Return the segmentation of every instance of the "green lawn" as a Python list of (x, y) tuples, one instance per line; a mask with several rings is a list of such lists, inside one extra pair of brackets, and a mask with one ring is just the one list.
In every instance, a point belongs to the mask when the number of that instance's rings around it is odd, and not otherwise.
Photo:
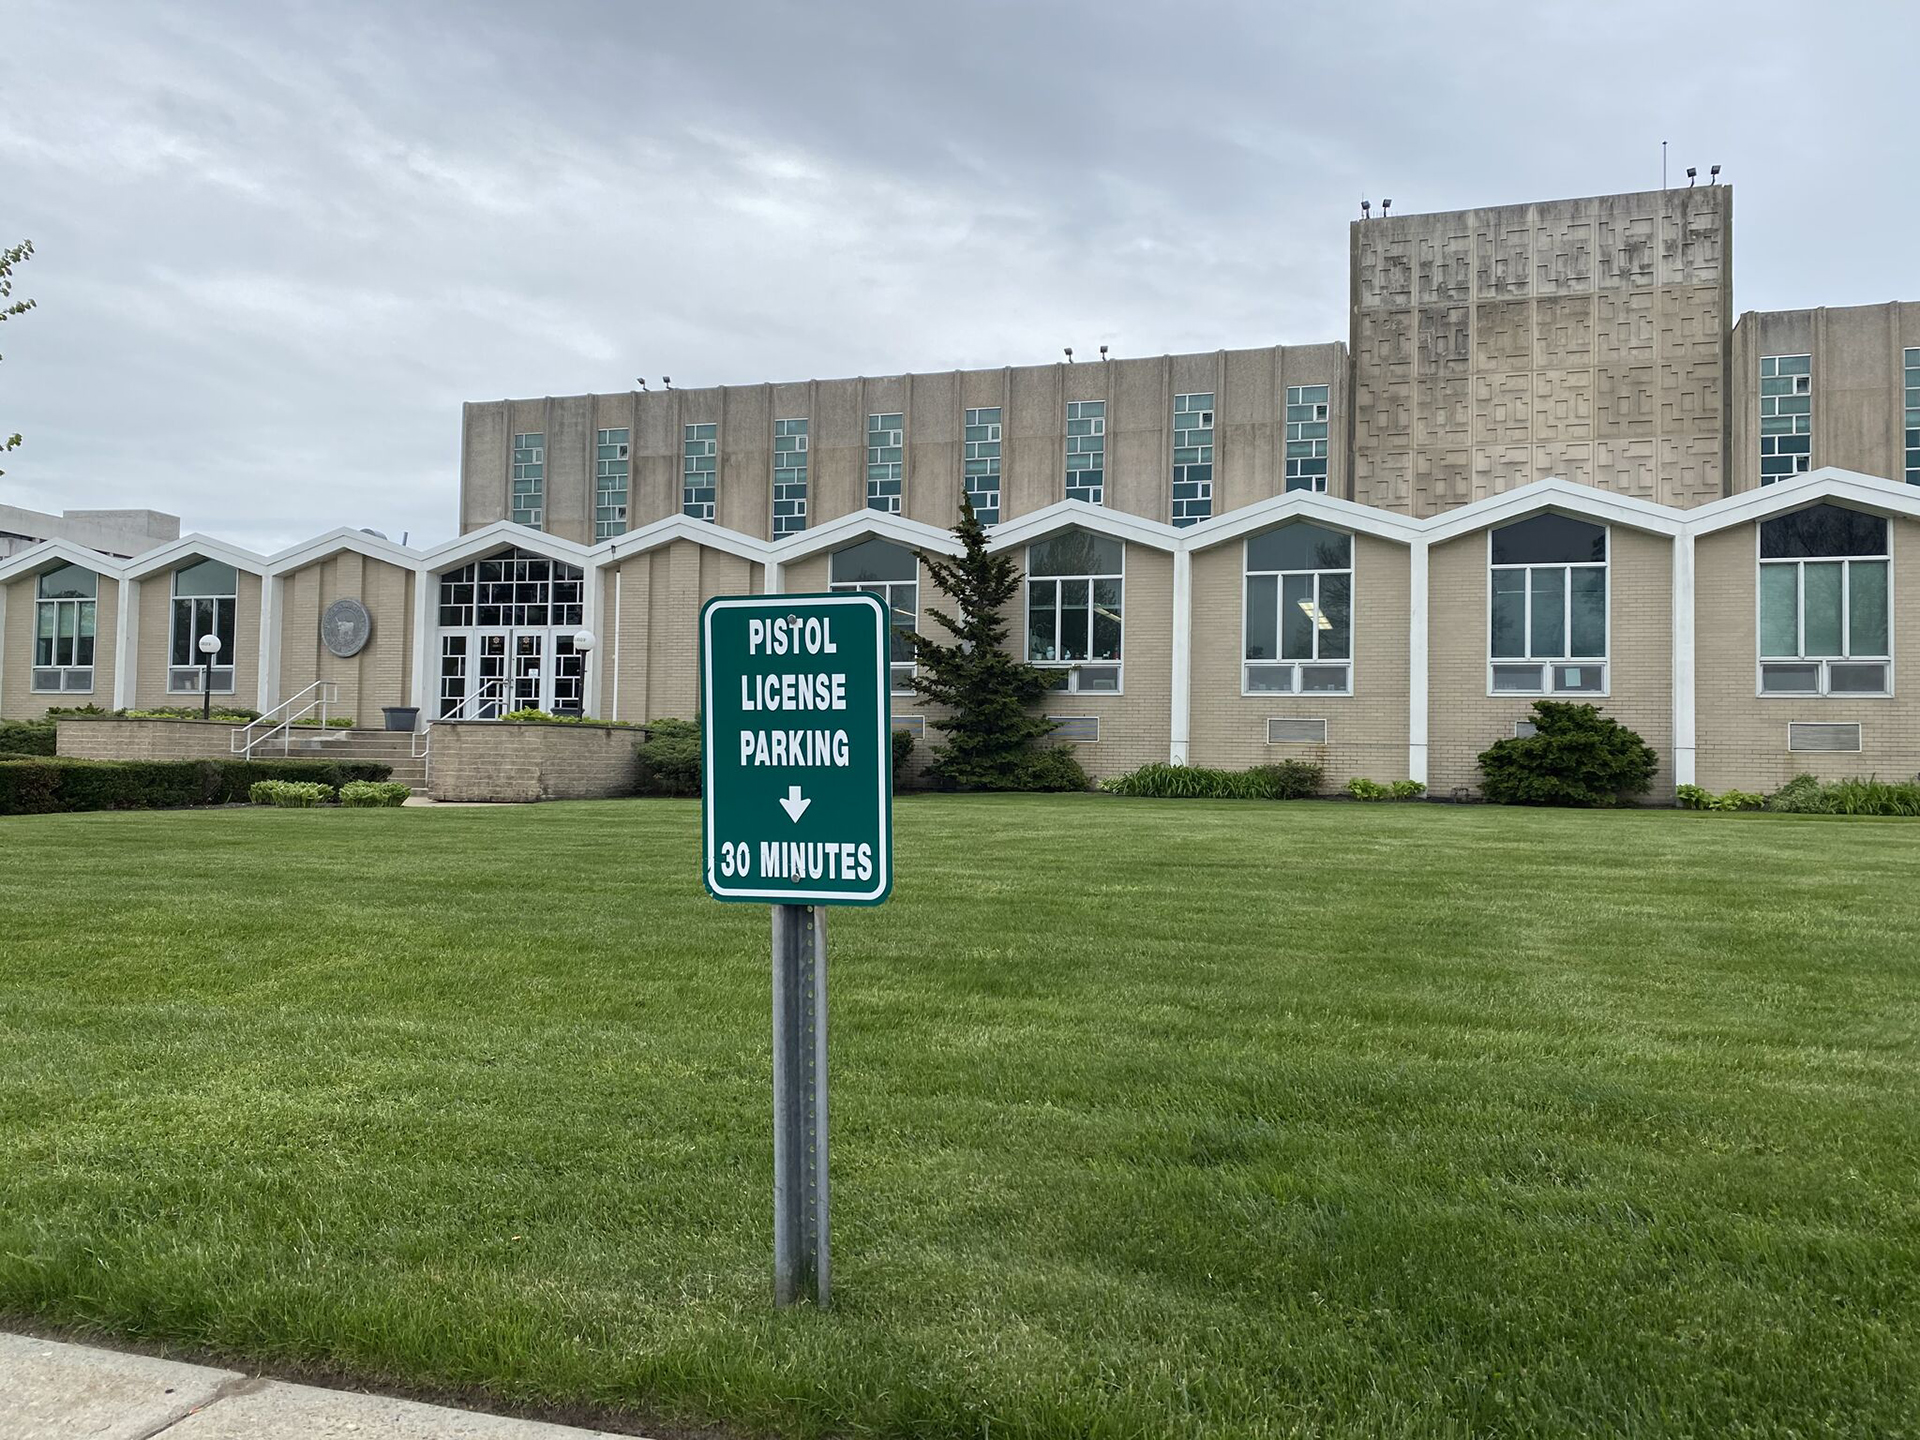
[(835, 1300), (832, 1311), (772, 1312), (768, 912), (711, 902), (697, 884), (698, 810), (678, 801), (358, 812), (239, 810), (0, 819), (0, 1322), (88, 1330), (369, 1383), (657, 1427), (716, 1422), (735, 1432), (921, 1436), (1907, 1434), (1920, 1404), (1920, 824), (1819, 817), (1128, 801), (1090, 797), (902, 800), (893, 901), (832, 917)]

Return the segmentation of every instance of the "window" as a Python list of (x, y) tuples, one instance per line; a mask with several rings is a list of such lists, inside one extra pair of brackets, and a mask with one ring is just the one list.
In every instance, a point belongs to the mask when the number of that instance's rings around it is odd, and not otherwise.
[(1329, 385), (1290, 386), (1286, 391), (1285, 491), (1301, 490), (1323, 492), (1328, 488), (1328, 447), (1330, 418)]
[(1028, 659), (1033, 664), (1058, 671), (1053, 689), (1080, 692), (1118, 692), (1121, 688), (1123, 545), (1116, 539), (1072, 529), (1028, 548), (1027, 606)]
[(1904, 398), (1905, 478), (1908, 484), (1920, 484), (1920, 348), (1907, 348), (1904, 352)]
[(1209, 393), (1178, 395), (1174, 398), (1172, 522), (1175, 526), (1186, 526), (1211, 515), (1213, 454), (1214, 396)]
[(1248, 538), (1245, 550), (1243, 693), (1351, 693), (1352, 536), (1301, 522)]
[(513, 522), (535, 529), (544, 528), (544, 433), (516, 433), (513, 438), (511, 480), (511, 504), (510, 517)]
[(870, 414), (867, 439), (867, 508), (900, 514), (903, 490), (904, 456), (903, 415), (897, 414)]
[(984, 525), (998, 524), (1001, 501), (1002, 429), (1000, 406), (969, 409), (965, 412), (964, 459), (966, 493), (980, 522)]
[(1490, 531), (1490, 693), (1605, 694), (1607, 689), (1608, 535), (1604, 526), (1548, 513)]
[(1811, 469), (1811, 356), (1803, 354), (1761, 357), (1760, 364), (1760, 480), (1763, 486)]
[(803, 532), (807, 526), (809, 423), (805, 418), (776, 419), (774, 428), (772, 535), (774, 539)]
[(1065, 499), (1104, 504), (1105, 401), (1068, 402), (1067, 409), (1066, 469)]
[(915, 671), (912, 637), (917, 628), (917, 561), (914, 553), (901, 546), (875, 537), (833, 553), (830, 563), (830, 589), (837, 592), (862, 592), (877, 595), (888, 605), (891, 616), (891, 687), (894, 694), (911, 693), (909, 682)]
[(596, 542), (613, 538), (627, 531), (630, 464), (629, 429), (623, 428), (598, 430), (596, 435), (595, 510), (594, 538)]
[(237, 572), (234, 566), (210, 559), (183, 566), (173, 572), (170, 656), (167, 686), (169, 693), (201, 693), (205, 679), (204, 658), (199, 648), (200, 637), (211, 633), (220, 640), (220, 648), (215, 652), (210, 684), (212, 693), (234, 693), (235, 613), (237, 594)]
[(1798, 695), (1878, 695), (1890, 693), (1888, 521), (1826, 503), (1761, 522), (1759, 541), (1759, 693)]
[(37, 580), (34, 659), (30, 683), (35, 692), (92, 692), (96, 626), (97, 574), (80, 566), (68, 565), (41, 574)]
[(697, 423), (683, 425), (683, 515), (712, 523), (716, 517), (717, 481), (717, 425), (713, 423)]
[(579, 628), (584, 622), (584, 582), (582, 568), (519, 549), (513, 549), (443, 574), (439, 584), (439, 625), (444, 628)]

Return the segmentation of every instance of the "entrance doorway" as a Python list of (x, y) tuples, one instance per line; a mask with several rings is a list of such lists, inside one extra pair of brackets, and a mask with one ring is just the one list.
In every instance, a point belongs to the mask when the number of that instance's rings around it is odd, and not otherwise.
[(573, 637), (584, 621), (582, 568), (514, 549), (442, 575), (439, 584), (439, 718), (494, 719), (517, 709), (539, 709), (554, 713), (582, 713), (584, 697), (584, 657), (576, 650)]

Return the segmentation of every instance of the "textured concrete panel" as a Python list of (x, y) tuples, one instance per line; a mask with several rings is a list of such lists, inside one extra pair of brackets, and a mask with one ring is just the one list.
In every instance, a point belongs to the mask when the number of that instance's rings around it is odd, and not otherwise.
[(1533, 377), (1534, 408), (1532, 437), (1536, 444), (1591, 440), (1593, 433), (1593, 371), (1589, 369), (1537, 370)]
[(1595, 357), (1599, 364), (1652, 364), (1657, 356), (1657, 338), (1653, 296), (1647, 292), (1629, 293), (1603, 291), (1596, 294)]
[(1477, 447), (1473, 453), (1473, 499), (1479, 499), (1509, 491), (1539, 477), (1533, 471), (1533, 448), (1524, 444), (1491, 447)]
[(1472, 397), (1471, 383), (1465, 376), (1457, 379), (1425, 378), (1417, 384), (1414, 408), (1415, 426), (1414, 444), (1422, 447), (1467, 442), (1471, 433)]
[(1610, 476), (1609, 489), (1649, 500), (1657, 500), (1657, 441), (1649, 436), (1645, 438), (1596, 441), (1594, 448), (1595, 472)]
[(1530, 302), (1522, 300), (1498, 302), (1477, 306), (1474, 318), (1473, 364), (1476, 371), (1527, 369), (1532, 364), (1533, 344), (1533, 307)]
[(1535, 306), (1533, 318), (1533, 366), (1542, 369), (1562, 369), (1591, 365), (1595, 359), (1594, 298), (1591, 294), (1543, 299)]
[(1530, 372), (1524, 371), (1502, 374), (1482, 374), (1474, 377), (1474, 410), (1472, 436), (1474, 445), (1500, 445), (1529, 441), (1531, 437), (1532, 379)]
[(1657, 433), (1658, 415), (1656, 367), (1648, 363), (1636, 365), (1603, 365), (1596, 370), (1595, 409), (1597, 430), (1601, 436), (1628, 437), (1652, 436)]

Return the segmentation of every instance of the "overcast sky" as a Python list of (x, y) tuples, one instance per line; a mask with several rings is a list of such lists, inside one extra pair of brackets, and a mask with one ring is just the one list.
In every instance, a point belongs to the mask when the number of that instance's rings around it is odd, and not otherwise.
[(0, 501), (47, 509), (144, 505), (182, 514), (186, 525), (269, 550), (343, 523), (434, 542), (454, 533), (462, 400), (619, 390), (670, 373), (678, 386), (1048, 361), (1064, 346), (1129, 354), (1346, 339), (1347, 226), (1363, 193), (1409, 212), (1656, 187), (1664, 137), (1674, 174), (1718, 161), (1735, 185), (1737, 310), (1918, 299), (1911, 73), (1920, 8), (1901, 4), (1297, 4), (835, 3), (193, 4), (5, 3), (0, 5), (0, 244), (35, 242), (16, 291), (40, 307), (0, 328), (0, 432), (24, 431), (26, 446), (1, 460)]

